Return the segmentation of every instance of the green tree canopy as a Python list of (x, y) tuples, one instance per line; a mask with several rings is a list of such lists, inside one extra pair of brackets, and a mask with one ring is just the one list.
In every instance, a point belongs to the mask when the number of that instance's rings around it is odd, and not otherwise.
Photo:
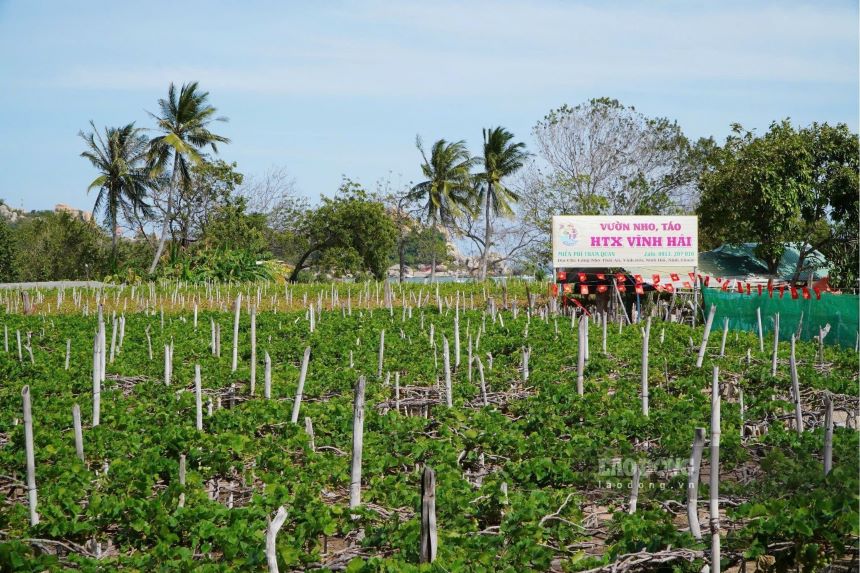
[(15, 231), (16, 249), (16, 264), (19, 280), (28, 281), (38, 281), (76, 279), (101, 279), (110, 269), (110, 255), (108, 238), (99, 227), (91, 222), (84, 221), (67, 213), (49, 213), (27, 219), (16, 225)]
[[(843, 284), (857, 279), (858, 138), (844, 125), (815, 124), (798, 130), (787, 120), (771, 124), (767, 133), (760, 137), (736, 124), (724, 145), (713, 152), (701, 179), (701, 201), (697, 210), (703, 235), (702, 245), (706, 247), (724, 243), (757, 242), (756, 255), (766, 263), (770, 272), (775, 273), (787, 244), (795, 246), (800, 253), (794, 280), (805, 270), (804, 264), (808, 255), (816, 249), (832, 255), (836, 266), (831, 275)], [(852, 248), (844, 253), (846, 241)]]
[[(307, 211), (297, 226), (298, 232), (294, 237), (302, 242), (289, 281), (295, 281), (301, 271), (312, 266), (318, 266), (321, 271), (333, 270), (339, 273), (368, 271), (378, 279), (384, 278), (388, 262), (396, 243), (396, 227), (381, 202), (373, 200), (359, 184), (345, 179), (334, 198), (322, 198), (322, 204), (316, 209)], [(335, 258), (338, 262), (336, 269), (330, 269)]]
[[(422, 157), (422, 173), (426, 179), (413, 187), (409, 196), (410, 200), (422, 203), (421, 212), (431, 227), (435, 227), (440, 224), (449, 224), (474, 202), (474, 189), (472, 183), (471, 168), (476, 165), (477, 159), (471, 156), (464, 141), (449, 142), (444, 139), (437, 140), (433, 145), (429, 157), (425, 152), (421, 139), (416, 137), (416, 145)], [(431, 257), (431, 281), (435, 278), (436, 260), (436, 249), (430, 251)]]
[(9, 282), (14, 281), (17, 277), (17, 272), (15, 266), (15, 248), (13, 236), (5, 217), (0, 216), (0, 282)]
[(255, 256), (261, 255), (267, 251), (268, 243), (266, 232), (266, 216), (259, 213), (247, 213), (247, 200), (243, 197), (230, 197), (215, 207), (209, 215), (203, 231), (201, 248), (216, 250), (229, 250), (242, 251)]
[(116, 257), (119, 217), (124, 214), (127, 219), (131, 219), (131, 213), (139, 213), (145, 217), (151, 216), (151, 208), (148, 202), (148, 195), (152, 180), (145, 164), (148, 143), (140, 128), (136, 128), (132, 122), (119, 128), (106, 127), (102, 137), (91, 120), (92, 133), (79, 132), (79, 136), (85, 141), (86, 148), (81, 157), (88, 159), (100, 173), (89, 186), (88, 191), (98, 189), (93, 211), (94, 215), (103, 212), (104, 222), (111, 235), (112, 241), (111, 252), (112, 264), (116, 266)]
[(151, 140), (149, 146), (149, 158), (152, 174), (164, 173), (172, 163), (166, 211), (160, 240), (149, 270), (150, 274), (154, 272), (163, 251), (167, 233), (173, 214), (174, 190), (183, 187), (188, 188), (192, 182), (191, 165), (203, 162), (202, 152), (206, 147), (217, 153), (218, 143), (229, 143), (229, 138), (213, 133), (209, 128), (212, 121), (227, 121), (222, 117), (216, 117), (217, 110), (208, 101), (209, 93), (199, 90), (197, 81), (182, 85), (178, 93), (174, 84), (170, 84), (167, 98), (159, 100), (160, 115), (151, 114), (156, 121), (160, 134)]

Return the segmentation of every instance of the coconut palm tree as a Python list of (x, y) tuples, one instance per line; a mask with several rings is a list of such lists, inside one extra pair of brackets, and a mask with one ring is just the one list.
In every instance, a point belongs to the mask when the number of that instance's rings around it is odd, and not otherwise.
[[(462, 209), (469, 204), (473, 190), (471, 183), (471, 169), (476, 163), (476, 158), (471, 157), (464, 141), (449, 142), (444, 139), (434, 142), (428, 158), (420, 138), (416, 136), (416, 146), (421, 154), (423, 162), (421, 166), (422, 172), (426, 179), (413, 187), (409, 195), (410, 200), (423, 202), (422, 213), (434, 231), (439, 224), (447, 224), (460, 214)], [(431, 258), (431, 282), (435, 280), (436, 264), (436, 249), (433, 247)]]
[(208, 103), (208, 92), (199, 91), (197, 81), (182, 85), (178, 94), (174, 84), (170, 83), (167, 99), (159, 99), (160, 115), (150, 114), (157, 121), (157, 128), (162, 134), (150, 140), (149, 157), (152, 174), (164, 173), (171, 162), (170, 182), (167, 193), (167, 207), (160, 240), (149, 273), (153, 274), (163, 251), (172, 215), (174, 194), (179, 187), (186, 188), (191, 184), (191, 163), (203, 163), (202, 151), (208, 147), (217, 154), (217, 143), (229, 143), (229, 139), (209, 131), (209, 124), (213, 121), (228, 121), (223, 117), (215, 117), (216, 109)]
[(98, 189), (93, 211), (94, 215), (103, 213), (105, 223), (111, 231), (112, 243), (111, 259), (114, 269), (116, 265), (117, 231), (120, 213), (136, 212), (145, 216), (151, 216), (151, 206), (146, 202), (152, 181), (146, 163), (148, 142), (141, 129), (135, 127), (133, 122), (121, 127), (106, 127), (102, 137), (91, 120), (92, 132), (79, 134), (86, 144), (86, 149), (80, 156), (89, 160), (100, 173), (89, 186), (87, 191)]
[(525, 143), (511, 143), (515, 135), (500, 126), (489, 129), (483, 129), (483, 154), (481, 158), (484, 171), (476, 176), (479, 190), (478, 203), (484, 207), (485, 227), (484, 247), (482, 255), (480, 279), (484, 280), (487, 275), (489, 253), (492, 245), (492, 218), (499, 216), (508, 216), (512, 214), (511, 203), (519, 201), (519, 196), (503, 184), (502, 180), (518, 171), (524, 164), (529, 155), (525, 150)]

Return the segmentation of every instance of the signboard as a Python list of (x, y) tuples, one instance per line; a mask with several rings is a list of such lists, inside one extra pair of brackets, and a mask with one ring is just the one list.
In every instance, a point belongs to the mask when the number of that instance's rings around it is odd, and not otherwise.
[(694, 216), (553, 216), (553, 264), (555, 268), (574, 267), (572, 268), (642, 266), (653, 265), (663, 267), (675, 266), (692, 268), (697, 265), (698, 241), (698, 218)]

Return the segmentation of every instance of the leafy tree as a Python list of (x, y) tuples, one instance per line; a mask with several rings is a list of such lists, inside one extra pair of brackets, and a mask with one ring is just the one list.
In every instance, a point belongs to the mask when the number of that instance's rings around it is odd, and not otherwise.
[(203, 227), (202, 244), (204, 249), (241, 251), (246, 252), (254, 256), (259, 256), (267, 250), (268, 242), (266, 235), (266, 216), (259, 213), (246, 213), (247, 199), (243, 197), (230, 197), (222, 204), (217, 206), (208, 217), (207, 224)]
[(88, 133), (80, 132), (79, 136), (86, 142), (86, 149), (80, 156), (89, 160), (101, 174), (89, 185), (88, 190), (99, 189), (93, 209), (94, 214), (103, 213), (104, 221), (111, 233), (111, 264), (116, 267), (116, 257), (119, 217), (121, 213), (140, 213), (146, 216), (151, 215), (151, 208), (147, 200), (148, 192), (151, 182), (148, 171), (144, 165), (147, 153), (147, 139), (142, 134), (142, 130), (130, 123), (122, 127), (106, 127), (102, 137), (91, 120), (93, 131)]
[(179, 188), (190, 188), (192, 181), (191, 164), (203, 163), (202, 150), (207, 147), (217, 154), (217, 143), (229, 143), (229, 138), (210, 132), (209, 125), (213, 120), (226, 121), (224, 117), (215, 117), (217, 110), (208, 103), (208, 92), (200, 92), (196, 81), (182, 86), (177, 94), (174, 84), (170, 83), (167, 99), (159, 99), (160, 115), (151, 114), (156, 121), (161, 134), (150, 141), (149, 157), (153, 173), (163, 173), (172, 161), (166, 209), (161, 236), (149, 272), (154, 273), (163, 251), (173, 212), (175, 194)]
[(371, 198), (359, 184), (345, 179), (334, 198), (322, 198), (322, 204), (316, 209), (307, 211), (296, 227), (296, 250), (298, 254), (289, 281), (296, 281), (301, 271), (315, 265), (325, 270), (326, 265), (332, 263), (333, 253), (337, 253), (342, 259), (349, 262), (348, 269), (339, 264), (338, 272), (357, 272), (365, 270), (371, 273), (378, 279), (385, 278), (387, 263), (395, 245), (396, 229), (383, 204)]
[(561, 188), (561, 211), (552, 214), (609, 214), (623, 215), (652, 214), (689, 211), (695, 203), (695, 183), (701, 170), (702, 157), (713, 144), (706, 139), (692, 146), (676, 122), (665, 118), (649, 118), (631, 106), (625, 106), (615, 99), (600, 98), (572, 107), (565, 105), (550, 112), (533, 130), (539, 154), (549, 167), (546, 173), (533, 173), (533, 180), (541, 184), (534, 191)]
[[(416, 140), (416, 146), (421, 154), (423, 162), (421, 166), (422, 172), (426, 179), (413, 187), (410, 196), (411, 200), (423, 203), (422, 212), (429, 225), (434, 228), (440, 224), (448, 224), (460, 214), (463, 208), (469, 205), (472, 200), (471, 169), (476, 163), (476, 159), (471, 157), (464, 141), (449, 142), (443, 139), (434, 142), (428, 158), (419, 136)], [(436, 251), (433, 249), (431, 263), (431, 281), (435, 279), (436, 259)]]
[(511, 143), (515, 135), (501, 127), (483, 129), (483, 150), (482, 159), (484, 171), (477, 176), (480, 191), (478, 203), (483, 205), (485, 221), (484, 248), (482, 252), (480, 278), (486, 279), (489, 255), (492, 245), (492, 219), (501, 216), (506, 217), (512, 214), (511, 203), (519, 201), (519, 195), (505, 185), (502, 180), (512, 175), (523, 167), (528, 155), (523, 142)]
[(0, 282), (9, 282), (14, 281), (17, 275), (15, 267), (15, 248), (13, 236), (5, 217), (0, 216)]
[(405, 263), (410, 265), (425, 264), (431, 261), (447, 263), (450, 259), (448, 252), (448, 243), (445, 234), (436, 228), (419, 226), (412, 229), (404, 241), (404, 257)]
[(843, 125), (815, 124), (798, 130), (785, 120), (771, 125), (767, 133), (760, 137), (736, 124), (723, 147), (715, 151), (701, 181), (702, 196), (698, 211), (705, 244), (757, 242), (756, 255), (766, 263), (770, 274), (775, 274), (787, 244), (799, 249), (800, 257), (793, 278), (795, 282), (806, 268), (805, 260), (815, 249), (834, 254), (838, 266), (833, 278), (845, 280), (856, 275), (858, 253), (839, 255), (846, 239), (850, 245), (852, 236), (856, 246), (857, 228), (858, 150), (857, 137)]
[(76, 279), (84, 278), (91, 279), (100, 278), (107, 274), (111, 267), (111, 263), (108, 239), (99, 227), (90, 222), (82, 220), (67, 213), (49, 213), (35, 217), (29, 217), (17, 225), (14, 232), (16, 245), (16, 258), (15, 265), (18, 270), (19, 279), (25, 281), (38, 281)]
[(213, 214), (233, 200), (237, 189), (243, 182), (244, 176), (236, 170), (236, 162), (228, 163), (222, 160), (211, 161), (207, 160), (191, 165), (191, 183), (187, 186), (180, 186), (174, 194), (173, 211), (170, 226), (171, 238), (186, 249), (193, 241), (202, 237)]

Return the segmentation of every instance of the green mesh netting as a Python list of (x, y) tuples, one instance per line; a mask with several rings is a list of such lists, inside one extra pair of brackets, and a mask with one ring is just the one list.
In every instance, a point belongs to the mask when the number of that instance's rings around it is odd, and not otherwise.
[(821, 299), (817, 300), (814, 294), (807, 301), (800, 296), (796, 299), (792, 299), (787, 289), (783, 298), (779, 298), (778, 292), (774, 292), (773, 298), (769, 297), (766, 291), (761, 296), (727, 292), (706, 287), (702, 293), (706, 311), (713, 303), (717, 308), (713, 325), (714, 331), (722, 329), (724, 317), (729, 317), (729, 329), (757, 332), (757, 322), (756, 309), (761, 308), (763, 331), (767, 334), (773, 330), (773, 315), (778, 312), (780, 316), (780, 339), (786, 339), (796, 332), (802, 313), (803, 317), (800, 334), (801, 340), (809, 340), (818, 335), (819, 329), (830, 323), (831, 329), (825, 339), (825, 343), (852, 347), (856, 344), (858, 329), (858, 308), (860, 297), (854, 295), (821, 293)]

